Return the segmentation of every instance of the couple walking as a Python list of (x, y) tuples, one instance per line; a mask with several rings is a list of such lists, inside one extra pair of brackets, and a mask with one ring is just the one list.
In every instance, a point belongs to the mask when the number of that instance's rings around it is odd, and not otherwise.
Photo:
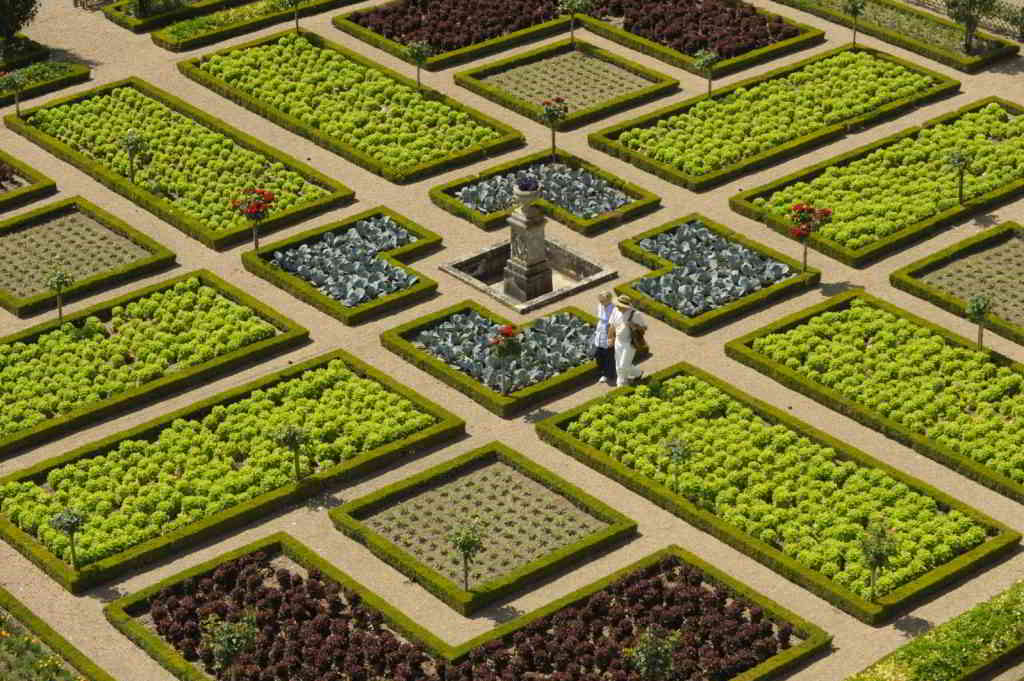
[(630, 323), (646, 329), (646, 324), (628, 296), (622, 295), (614, 297), (610, 291), (599, 294), (598, 320), (595, 338), (595, 358), (602, 375), (598, 380), (609, 385), (623, 386), (642, 378), (644, 372), (637, 369), (633, 363), (636, 352), (632, 339)]

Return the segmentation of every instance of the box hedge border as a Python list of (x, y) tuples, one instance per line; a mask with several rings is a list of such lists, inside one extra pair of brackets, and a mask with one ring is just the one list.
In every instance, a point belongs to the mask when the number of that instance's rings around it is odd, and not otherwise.
[[(638, 527), (635, 522), (557, 475), (501, 443), (494, 441), (449, 461), (329, 511), (328, 515), (338, 530), (365, 546), (378, 557), (411, 579), (464, 616), (469, 616), (487, 605), (519, 592), (547, 578), (563, 574), (571, 568), (636, 535)], [(360, 519), (439, 481), (450, 480), (482, 464), (502, 462), (535, 482), (566, 498), (579, 508), (609, 525), (605, 528), (549, 553), (504, 575), (468, 591), (369, 527)]]
[[(123, 221), (80, 196), (74, 197), (48, 204), (31, 211), (0, 221), (0, 235), (19, 231), (68, 213), (81, 213), (95, 220), (111, 231), (129, 240), (148, 251), (149, 255), (113, 269), (97, 273), (87, 278), (75, 282), (63, 291), (63, 302), (68, 303), (99, 291), (105, 290), (173, 266), (176, 259), (175, 253)], [(57, 294), (49, 290), (29, 297), (21, 298), (0, 289), (0, 306), (20, 317), (25, 317), (57, 306)]]
[[(753, 350), (750, 346), (756, 338), (788, 330), (800, 325), (819, 313), (846, 309), (854, 298), (862, 299), (874, 307), (887, 311), (938, 334), (949, 344), (976, 350), (977, 344), (889, 303), (861, 291), (850, 291), (832, 297), (825, 301), (788, 316), (727, 343), (725, 352), (728, 356), (813, 399), (836, 411), (897, 441), (955, 471), (1018, 502), (1024, 502), (1024, 486), (1003, 475), (949, 449), (872, 410), (844, 397), (840, 393), (801, 376), (787, 367)], [(1024, 365), (991, 350), (986, 350), (990, 358), (996, 365), (1009, 368), (1018, 373), (1024, 373)]]
[[(58, 90), (76, 84), (89, 81), (91, 76), (91, 71), (89, 67), (82, 64), (69, 62), (70, 73), (43, 81), (38, 81), (23, 89), (20, 96), (20, 101)], [(0, 93), (0, 106), (5, 106), (14, 102), (13, 90)]]
[(441, 407), (340, 349), (316, 357), (197, 402), (150, 421), (77, 448), (71, 452), (48, 459), (0, 479), (0, 484), (23, 481), (44, 482), (49, 470), (113, 450), (123, 439), (154, 441), (163, 429), (177, 419), (203, 418), (217, 405), (229, 404), (247, 398), (253, 390), (264, 389), (309, 370), (322, 367), (334, 359), (342, 359), (355, 373), (378, 382), (391, 391), (409, 399), (421, 410), (436, 417), (437, 423), (419, 432), (376, 448), (318, 472), (181, 528), (162, 535), (76, 570), (52, 553), (40, 542), (0, 514), (0, 536), (70, 592), (78, 596), (88, 589), (110, 581), (176, 552), (190, 548), (262, 518), (268, 513), (322, 492), (331, 484), (376, 472), (393, 464), (410, 452), (427, 448), (462, 435), (465, 431), (465, 422)]
[(542, 106), (516, 96), (503, 88), (487, 84), (485, 78), (555, 56), (576, 51), (617, 67), (650, 81), (647, 86), (571, 113), (556, 124), (555, 128), (560, 131), (571, 130), (619, 112), (654, 100), (679, 90), (677, 80), (610, 52), (580, 40), (567, 40), (548, 44), (530, 51), (454, 74), (455, 82), (475, 93), (546, 126)]
[[(255, 18), (242, 21), (189, 38), (177, 40), (172, 37), (166, 27), (151, 33), (151, 39), (157, 46), (172, 52), (183, 52), (212, 44), (278, 24), (294, 20), (295, 12), (291, 8)], [(300, 5), (298, 12), (299, 17), (308, 17), (329, 10), (352, 4), (360, 0), (308, 0), (307, 4)], [(224, 8), (218, 8), (202, 12), (188, 18), (195, 18), (211, 14)]]
[[(547, 400), (593, 381), (598, 374), (596, 361), (591, 359), (583, 364), (507, 395), (492, 390), (479, 381), (458, 369), (449, 366), (426, 350), (417, 349), (408, 338), (424, 330), (431, 328), (454, 314), (473, 311), (499, 325), (512, 323), (472, 300), (466, 300), (436, 312), (416, 319), (382, 333), (381, 342), (383, 346), (417, 367), (467, 396), (498, 416), (509, 418), (531, 408), (535, 407)], [(558, 313), (567, 313), (595, 326), (597, 319), (574, 307), (564, 307), (543, 316), (548, 317)], [(516, 326), (523, 330), (529, 328), (536, 320)]]
[[(625, 256), (654, 270), (648, 274), (615, 287), (616, 292), (630, 297), (638, 309), (690, 335), (699, 334), (735, 319), (765, 305), (814, 287), (820, 283), (821, 271), (812, 267), (803, 272), (801, 263), (744, 236), (698, 213), (691, 213), (619, 243), (620, 252)], [(640, 241), (674, 229), (692, 220), (697, 221), (714, 233), (750, 249), (762, 256), (774, 259), (790, 267), (796, 275), (766, 288), (761, 289), (695, 317), (689, 317), (633, 287), (637, 281), (659, 277), (676, 269), (677, 265), (640, 246)]]
[(0, 585), (0, 607), (10, 615), (64, 661), (70, 667), (77, 671), (87, 681), (115, 681), (113, 677), (98, 666), (89, 658), (46, 623), (11, 593)]
[[(310, 331), (206, 270), (196, 270), (145, 287), (64, 316), (63, 324), (83, 321), (90, 316), (96, 316), (103, 321), (110, 320), (113, 307), (127, 304), (154, 293), (167, 290), (190, 277), (198, 277), (202, 283), (212, 287), (220, 294), (239, 304), (250, 308), (261, 318), (280, 330), (275, 336), (257, 342), (109, 398), (85, 405), (59, 417), (53, 418), (0, 440), (0, 458), (5, 458), (21, 450), (47, 442), (104, 419), (123, 415), (126, 410), (193, 388), (246, 365), (275, 356), (307, 342)], [(42, 335), (58, 328), (61, 324), (58, 319), (53, 319), (0, 339), (0, 344), (35, 342)]]
[(0, 193), (0, 212), (55, 194), (57, 190), (55, 181), (9, 154), (0, 147), (0, 162), (9, 165), (24, 179), (29, 182), (26, 186), (10, 191)]
[(155, 633), (140, 623), (132, 613), (141, 613), (148, 607), (150, 599), (161, 590), (188, 578), (209, 573), (220, 565), (257, 551), (262, 551), (271, 556), (284, 554), (306, 569), (317, 568), (328, 578), (359, 595), (363, 603), (381, 613), (390, 628), (412, 642), (422, 645), (428, 653), (449, 662), (458, 662), (476, 648), (522, 629), (531, 623), (588, 597), (631, 573), (657, 563), (666, 558), (675, 557), (701, 570), (706, 580), (728, 589), (762, 608), (769, 619), (778, 622), (789, 622), (803, 642), (770, 658), (756, 667), (734, 677), (731, 681), (766, 681), (807, 662), (809, 658), (830, 648), (833, 636), (762, 594), (676, 545), (663, 549), (529, 613), (517, 617), (458, 646), (449, 645), (357, 581), (285, 532), (278, 532), (188, 569), (134, 593), (120, 598), (104, 607), (104, 614), (113, 625), (181, 681), (213, 681), (210, 676), (186, 660)]
[[(696, 191), (702, 191), (726, 183), (751, 172), (776, 165), (783, 160), (797, 156), (809, 150), (840, 139), (853, 129), (867, 127), (955, 93), (960, 89), (961, 82), (910, 62), (869, 47), (849, 44), (820, 53), (789, 65), (715, 90), (711, 95), (702, 94), (644, 115), (589, 134), (587, 139), (590, 146), (634, 165), (674, 184)], [(835, 124), (830, 125), (713, 171), (699, 175), (690, 174), (630, 148), (618, 141), (623, 132), (642, 127), (651, 127), (666, 117), (682, 114), (706, 99), (719, 99), (729, 95), (739, 88), (750, 88), (778, 78), (783, 78), (804, 67), (844, 52), (855, 52), (867, 53), (934, 79), (937, 83), (927, 91), (891, 101), (875, 110)]]
[[(543, 198), (533, 202), (546, 215), (573, 230), (586, 236), (592, 236), (661, 208), (661, 198), (637, 185), (628, 182), (569, 152), (556, 148), (555, 154), (559, 162), (574, 168), (581, 168), (604, 180), (624, 193), (633, 200), (619, 208), (588, 219), (582, 218)], [(551, 158), (551, 151), (542, 151), (495, 166), (471, 176), (466, 176), (429, 189), (429, 196), (435, 205), (488, 231), (506, 226), (506, 221), (515, 209), (514, 205), (502, 210), (484, 214), (468, 206), (454, 196), (454, 192), (466, 186)]]
[(871, 625), (879, 625), (935, 594), (953, 581), (992, 565), (1014, 549), (1021, 539), (1020, 533), (949, 495), (780, 410), (685, 362), (681, 362), (651, 375), (650, 382), (659, 382), (681, 375), (693, 376), (715, 387), (746, 405), (767, 422), (781, 425), (821, 445), (833, 448), (841, 458), (864, 466), (878, 468), (915, 490), (932, 497), (945, 506), (959, 510), (997, 533), (984, 543), (883, 596), (873, 603), (817, 572), (810, 570), (772, 546), (743, 532), (662, 485), (632, 470), (622, 463), (564, 431), (563, 426), (594, 405), (636, 390), (632, 387), (618, 388), (603, 396), (538, 422), (535, 427), (541, 439), (683, 519), (699, 529), (712, 535), (860, 620)]
[[(1007, 221), (997, 226), (956, 243), (949, 247), (912, 263), (890, 274), (890, 282), (894, 287), (926, 300), (939, 307), (958, 316), (966, 318), (966, 301), (920, 279), (924, 275), (966, 256), (994, 247), (1015, 237), (1024, 239), (1024, 227), (1018, 223)], [(984, 326), (1020, 344), (1024, 344), (1024, 326), (1016, 324), (990, 313), (984, 321)]]
[[(282, 288), (292, 295), (347, 325), (353, 325), (388, 314), (433, 296), (438, 288), (436, 281), (409, 267), (405, 263), (439, 248), (442, 240), (440, 236), (419, 224), (381, 205), (337, 222), (309, 230), (283, 240), (262, 246), (259, 250), (249, 251), (242, 255), (243, 266), (250, 272)], [(354, 307), (348, 307), (321, 292), (314, 286), (298, 276), (275, 267), (268, 259), (272, 252), (313, 240), (327, 233), (341, 232), (353, 228), (358, 221), (378, 215), (386, 216), (417, 237), (416, 241), (378, 254), (377, 257), (419, 278), (417, 283), (406, 289), (382, 296)]]
[(231, 7), (247, 4), (253, 0), (197, 0), (191, 3), (183, 3), (178, 7), (162, 12), (152, 14), (144, 18), (137, 18), (125, 12), (124, 8), (135, 7), (137, 0), (121, 0), (100, 8), (107, 19), (114, 23), (135, 33), (143, 33), (157, 29), (177, 21)]
[[(500, 135), (497, 139), (468, 147), (447, 157), (401, 170), (388, 167), (355, 147), (316, 129), (296, 117), (258, 99), (199, 68), (198, 64), (209, 58), (275, 42), (293, 31), (287, 30), (199, 57), (177, 62), (178, 70), (187, 77), (238, 104), (286, 129), (291, 131), (377, 175), (399, 184), (412, 182), (487, 158), (491, 155), (526, 145), (523, 134), (507, 125), (437, 91), (426, 88), (420, 88), (424, 96), (470, 116), (476, 123), (493, 129)], [(301, 35), (318, 48), (331, 50), (360, 65), (377, 70), (398, 84), (416, 88), (416, 82), (334, 42), (308, 31), (301, 31)]]
[[(1013, 42), (1001, 39), (982, 31), (977, 32), (977, 38), (1000, 44), (1000, 48), (985, 55), (969, 57), (943, 49), (931, 43), (925, 43), (875, 24), (858, 19), (856, 23), (858, 31), (938, 62), (965, 73), (975, 73), (1000, 60), (1012, 57), (1019, 52), (1019, 46)], [(799, 0), (779, 0), (780, 3), (847, 27), (852, 27), (853, 19), (846, 13), (820, 7), (816, 3)], [(901, 2), (894, 2), (890, 0), (872, 0), (872, 2), (903, 13), (925, 22), (955, 27), (962, 31), (959, 26), (945, 18), (919, 10)]]
[(214, 233), (201, 222), (176, 208), (172, 203), (121, 176), (54, 137), (35, 128), (26, 121), (36, 112), (106, 94), (119, 87), (131, 87), (214, 132), (222, 135), (241, 147), (283, 164), (306, 180), (327, 190), (327, 196), (278, 213), (260, 222), (258, 232), (266, 234), (302, 221), (312, 216), (352, 202), (355, 198), (352, 190), (297, 159), (273, 148), (159, 88), (137, 77), (130, 77), (83, 92), (47, 102), (43, 105), (23, 111), (21, 117), (11, 113), (4, 118), (7, 127), (81, 170), (109, 188), (127, 198), (210, 248), (221, 251), (250, 239), (252, 228), (248, 224)]
[[(26, 49), (23, 53), (18, 56), (7, 59), (0, 59), (0, 71), (8, 71), (23, 67), (39, 61), (45, 61), (50, 58), (51, 48), (33, 40), (21, 33), (16, 33), (15, 40), (21, 40)], [(133, 2), (136, 0), (128, 0)]]
[[(1024, 179), (1019, 179), (912, 224), (889, 236), (858, 249), (851, 249), (813, 232), (806, 240), (809, 247), (853, 267), (862, 268), (894, 254), (910, 244), (920, 241), (978, 211), (1001, 205), (1024, 193)], [(729, 198), (730, 207), (737, 213), (761, 222), (771, 229), (790, 238), (790, 230), (794, 225), (787, 219), (776, 216), (753, 203), (754, 199), (768, 196), (783, 187), (798, 182), (810, 182), (833, 166), (841, 166), (865, 157), (877, 150), (905, 138), (914, 136), (923, 130), (941, 125), (995, 102), (1013, 115), (1024, 115), (1024, 108), (998, 97), (991, 96), (902, 131), (807, 167), (755, 188), (741, 192)]]

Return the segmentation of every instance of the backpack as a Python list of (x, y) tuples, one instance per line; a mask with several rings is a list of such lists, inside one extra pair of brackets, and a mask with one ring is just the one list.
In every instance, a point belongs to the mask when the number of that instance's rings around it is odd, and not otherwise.
[(629, 314), (629, 318), (625, 320), (631, 335), (631, 341), (637, 353), (650, 353), (650, 349), (645, 337), (646, 327), (636, 324), (631, 321), (633, 315), (635, 311), (631, 310)]

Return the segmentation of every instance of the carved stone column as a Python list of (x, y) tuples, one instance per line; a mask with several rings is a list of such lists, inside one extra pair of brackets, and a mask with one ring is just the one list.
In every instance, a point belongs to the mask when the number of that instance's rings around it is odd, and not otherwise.
[(532, 205), (540, 196), (540, 191), (521, 191), (515, 188), (514, 192), (520, 205), (507, 219), (511, 229), (511, 252), (504, 271), (504, 294), (523, 301), (551, 292), (553, 288), (551, 267), (547, 258), (545, 232), (544, 227), (546, 219), (538, 207)]

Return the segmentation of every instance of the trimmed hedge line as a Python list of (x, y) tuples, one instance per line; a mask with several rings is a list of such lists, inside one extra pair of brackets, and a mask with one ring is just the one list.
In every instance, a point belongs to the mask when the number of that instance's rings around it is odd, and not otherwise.
[(453, 74), (455, 82), (481, 96), (542, 124), (547, 125), (543, 117), (543, 107), (536, 103), (521, 98), (500, 87), (488, 84), (485, 79), (491, 76), (552, 57), (577, 51), (604, 62), (612, 64), (628, 72), (648, 80), (651, 84), (632, 92), (571, 113), (555, 125), (558, 131), (571, 130), (629, 108), (635, 107), (679, 90), (677, 80), (610, 52), (579, 40), (565, 40), (546, 45), (528, 52)]
[[(966, 318), (966, 301), (922, 280), (922, 276), (964, 257), (990, 248), (1014, 238), (1024, 238), (1024, 227), (1015, 222), (1007, 221), (995, 227), (958, 242), (947, 248), (925, 257), (890, 274), (890, 282), (893, 286), (926, 300), (956, 315)], [(982, 325), (1020, 344), (1024, 344), (1024, 327), (990, 313)]]
[[(22, 90), (20, 97), (20, 101), (58, 90), (76, 84), (89, 81), (91, 77), (91, 71), (89, 67), (79, 63), (70, 63), (71, 73), (48, 80), (36, 82)], [(0, 92), (0, 106), (5, 106), (14, 102), (15, 98), (13, 91)]]
[(137, 0), (121, 0), (102, 7), (102, 11), (108, 20), (135, 33), (144, 33), (167, 25), (176, 21), (189, 18), (210, 12), (247, 3), (252, 0), (196, 0), (192, 2), (183, 1), (179, 7), (162, 12), (152, 14), (144, 18), (137, 18), (126, 12), (126, 8), (135, 8)]
[(38, 111), (106, 94), (119, 87), (132, 87), (173, 110), (226, 137), (242, 147), (284, 164), (310, 182), (330, 191), (327, 196), (281, 212), (260, 222), (258, 229), (260, 234), (267, 234), (328, 210), (350, 203), (354, 200), (354, 191), (293, 157), (271, 147), (142, 79), (131, 77), (70, 96), (50, 101), (43, 105), (23, 111), (21, 117), (11, 113), (4, 118), (7, 127), (73, 165), (114, 191), (127, 198), (210, 248), (220, 251), (250, 239), (252, 228), (247, 224), (227, 230), (213, 232), (203, 223), (176, 208), (174, 204), (125, 178), (54, 137), (37, 129), (28, 123), (29, 118)]
[(569, 410), (538, 422), (535, 426), (541, 439), (719, 539), (860, 620), (872, 625), (882, 624), (935, 594), (951, 582), (993, 564), (1010, 552), (1021, 540), (1020, 533), (939, 490), (780, 410), (685, 362), (681, 362), (651, 375), (651, 382), (663, 381), (678, 375), (690, 375), (710, 384), (742, 403), (771, 424), (780, 424), (795, 432), (837, 452), (839, 458), (882, 470), (914, 490), (932, 497), (941, 504), (964, 513), (995, 532), (985, 543), (881, 597), (875, 602), (868, 601), (818, 572), (811, 570), (772, 546), (740, 530), (655, 481), (634, 471), (621, 462), (564, 431), (563, 427), (591, 406), (637, 389), (628, 385)]
[[(586, 236), (594, 235), (656, 210), (662, 206), (660, 197), (566, 151), (556, 148), (555, 154), (559, 162), (575, 169), (581, 168), (603, 179), (633, 200), (619, 208), (588, 219), (582, 218), (543, 198), (533, 202), (545, 215)], [(435, 205), (488, 231), (504, 227), (515, 206), (499, 211), (484, 214), (461, 202), (453, 193), (463, 187), (551, 158), (551, 151), (542, 151), (492, 167), (475, 175), (463, 177), (429, 189), (429, 196)]]
[[(630, 297), (638, 309), (690, 335), (699, 334), (722, 325), (754, 310), (776, 301), (814, 287), (820, 283), (821, 270), (810, 268), (801, 272), (802, 264), (781, 253), (748, 238), (698, 213), (691, 213), (619, 243), (619, 250), (625, 256), (654, 270), (648, 274), (615, 287), (616, 292)], [(673, 271), (678, 265), (638, 245), (640, 241), (674, 229), (692, 220), (696, 220), (715, 234), (742, 245), (764, 256), (781, 262), (789, 266), (796, 274), (792, 277), (694, 317), (689, 317), (633, 287), (637, 281), (658, 277)]]
[[(788, 316), (727, 343), (726, 355), (819, 402), (830, 408), (851, 418), (985, 486), (1019, 502), (1024, 502), (1024, 486), (1008, 477), (923, 436), (867, 407), (862, 406), (832, 389), (804, 377), (785, 366), (753, 350), (750, 346), (755, 338), (791, 329), (822, 312), (846, 309), (856, 297), (876, 307), (892, 313), (939, 334), (951, 345), (977, 349), (976, 344), (956, 334), (889, 303), (861, 291), (851, 291), (834, 296), (823, 302)], [(990, 358), (997, 366), (1007, 367), (1018, 373), (1024, 373), (1024, 365), (991, 350), (987, 350)]]
[[(960, 89), (961, 82), (891, 55), (865, 46), (844, 45), (797, 62), (713, 91), (710, 95), (702, 94), (634, 119), (617, 124), (588, 135), (589, 146), (621, 159), (672, 183), (696, 191), (702, 191), (733, 180), (751, 172), (775, 165), (781, 161), (801, 154), (809, 150), (840, 139), (855, 128), (865, 128), (956, 92)], [(740, 88), (749, 88), (777, 78), (783, 78), (808, 65), (844, 52), (864, 52), (936, 79), (936, 85), (925, 92), (893, 101), (871, 112), (823, 128), (727, 166), (701, 175), (692, 175), (626, 146), (618, 141), (622, 133), (630, 129), (653, 126), (659, 121), (670, 116), (684, 114), (695, 105), (708, 99), (722, 99)]]
[[(259, 250), (246, 252), (242, 256), (243, 267), (250, 272), (282, 288), (294, 296), (347, 325), (353, 325), (388, 314), (434, 295), (437, 289), (436, 281), (407, 266), (407, 262), (440, 248), (442, 239), (438, 234), (382, 205), (325, 226), (309, 230), (283, 240), (262, 246)], [(379, 253), (378, 257), (405, 271), (415, 274), (420, 280), (412, 287), (383, 296), (354, 307), (348, 307), (321, 292), (314, 286), (297, 275), (284, 271), (269, 262), (272, 252), (311, 241), (329, 232), (340, 232), (354, 227), (356, 222), (377, 215), (388, 216), (405, 229), (417, 237), (416, 241), (397, 248)]]
[(130, 429), (112, 435), (1, 478), (0, 484), (19, 481), (44, 482), (49, 470), (79, 460), (102, 454), (116, 448), (124, 440), (156, 441), (162, 429), (177, 419), (203, 418), (217, 405), (227, 405), (248, 397), (252, 391), (266, 388), (340, 357), (354, 372), (382, 384), (388, 389), (409, 399), (424, 411), (438, 418), (438, 423), (417, 433), (381, 446), (282, 487), (217, 513), (209, 517), (155, 538), (79, 569), (75, 569), (56, 556), (40, 542), (0, 514), (0, 536), (70, 592), (78, 595), (90, 588), (110, 581), (167, 556), (171, 552), (179, 552), (262, 518), (268, 513), (323, 491), (329, 484), (376, 472), (415, 450), (424, 449), (457, 437), (465, 432), (465, 423), (451, 413), (342, 350), (335, 350), (210, 397)]
[[(637, 527), (635, 522), (552, 472), (499, 442), (494, 441), (456, 458), (332, 510), (328, 514), (337, 529), (365, 546), (378, 557), (423, 587), (462, 615), (469, 616), (488, 605), (522, 591), (548, 577), (563, 574), (571, 568), (636, 535)], [(482, 464), (495, 462), (505, 463), (527, 477), (569, 500), (576, 506), (610, 525), (600, 531), (586, 536), (577, 541), (468, 591), (421, 561), (417, 557), (376, 532), (360, 520), (422, 489), (455, 477)]]
[(413, 643), (422, 645), (428, 653), (448, 662), (458, 662), (476, 648), (524, 628), (535, 621), (586, 598), (631, 573), (673, 556), (702, 571), (708, 581), (729, 589), (763, 609), (767, 618), (777, 622), (789, 622), (803, 642), (770, 658), (747, 672), (735, 677), (733, 681), (765, 681), (806, 662), (809, 658), (831, 647), (832, 635), (731, 576), (676, 545), (669, 546), (547, 605), (513, 619), (458, 646), (451, 646), (418, 624), (363, 585), (285, 532), (278, 532), (188, 569), (104, 606), (104, 614), (112, 624), (176, 677), (184, 681), (212, 681), (199, 667), (188, 662), (171, 646), (136, 618), (149, 608), (150, 599), (163, 589), (191, 577), (207, 574), (222, 564), (260, 550), (270, 556), (285, 555), (306, 569), (317, 568), (328, 578), (359, 595), (363, 603), (381, 613), (390, 628)]
[(26, 185), (20, 188), (0, 193), (0, 211), (8, 210), (50, 195), (56, 194), (57, 190), (55, 181), (28, 165), (20, 161), (0, 148), (0, 162), (10, 165), (20, 177), (28, 181)]
[[(122, 306), (151, 294), (170, 289), (177, 283), (194, 276), (232, 301), (250, 308), (260, 317), (278, 329), (278, 334), (203, 363), (182, 370), (120, 394), (81, 407), (61, 416), (44, 421), (29, 429), (0, 440), (0, 458), (5, 458), (21, 450), (49, 441), (106, 418), (122, 415), (126, 410), (190, 389), (254, 361), (267, 359), (305, 343), (310, 335), (308, 330), (206, 270), (197, 270), (180, 275), (64, 316), (63, 323), (76, 323), (94, 315), (107, 322), (115, 306)], [(57, 329), (61, 324), (58, 319), (53, 319), (0, 339), (0, 344), (34, 342), (43, 334)]]
[(75, 646), (57, 632), (6, 589), (0, 586), (0, 608), (9, 614), (81, 675), (85, 681), (115, 681), (113, 677), (97, 665)]
[[(795, 225), (787, 219), (779, 217), (754, 204), (753, 199), (765, 197), (787, 185), (799, 182), (810, 182), (831, 166), (844, 165), (860, 159), (881, 148), (917, 134), (925, 129), (942, 125), (967, 113), (978, 110), (994, 102), (1005, 108), (1013, 115), (1024, 115), (1024, 108), (999, 97), (992, 96), (978, 100), (973, 103), (910, 128), (805, 168), (755, 188), (738, 193), (729, 199), (730, 206), (735, 212), (760, 222), (777, 232), (791, 238), (790, 230)], [(807, 238), (807, 244), (812, 248), (852, 267), (862, 268), (896, 253), (908, 245), (919, 241), (978, 211), (1002, 204), (1024, 193), (1024, 179), (1020, 179), (908, 226), (896, 233), (858, 249), (852, 249), (814, 233)]]
[[(478, 111), (429, 88), (421, 88), (425, 95), (458, 111), (466, 113), (476, 122), (500, 132), (500, 138), (481, 145), (474, 145), (445, 158), (400, 170), (388, 167), (352, 145), (324, 133), (297, 118), (238, 89), (221, 79), (200, 69), (198, 64), (212, 56), (224, 54), (274, 42), (292, 31), (284, 31), (199, 57), (177, 63), (179, 71), (187, 77), (257, 114), (370, 171), (395, 183), (409, 183), (471, 163), (488, 158), (492, 155), (525, 145), (525, 139), (522, 133)], [(377, 70), (398, 83), (416, 88), (415, 80), (410, 79), (344, 47), (306, 30), (300, 34), (318, 48), (333, 50), (347, 59), (363, 66)]]
[(20, 33), (15, 35), (15, 40), (20, 41), (22, 48), (20, 55), (12, 57), (0, 58), (0, 71), (9, 71), (29, 65), (36, 62), (47, 60), (50, 56), (51, 52), (51, 48), (35, 41)]
[[(62, 292), (63, 302), (67, 303), (86, 296), (171, 267), (175, 262), (176, 254), (148, 236), (133, 228), (123, 221), (80, 196), (73, 197), (49, 204), (0, 222), (0, 234), (15, 232), (69, 213), (79, 212), (95, 220), (110, 230), (149, 251), (150, 255), (119, 267), (99, 273), (75, 282)], [(57, 306), (57, 294), (49, 290), (32, 296), (21, 298), (0, 289), (0, 306), (20, 317), (25, 317)], [(41, 267), (46, 263), (34, 263)]]
[[(977, 32), (976, 36), (981, 39), (999, 44), (1000, 48), (985, 55), (968, 56), (942, 49), (934, 44), (922, 42), (859, 18), (856, 22), (858, 31), (933, 60), (965, 73), (975, 73), (1000, 60), (1015, 56), (1019, 51), (1019, 45), (981, 31)], [(811, 0), (779, 0), (780, 3), (809, 13), (844, 26), (853, 27), (853, 18), (846, 13), (824, 8)], [(895, 2), (891, 0), (870, 0), (875, 3), (911, 16), (914, 20), (947, 26), (953, 26), (962, 31), (957, 24), (946, 19), (914, 8), (901, 2)]]
[[(505, 395), (491, 389), (479, 381), (458, 369), (450, 366), (426, 350), (415, 347), (409, 338), (424, 330), (431, 328), (454, 314), (473, 311), (499, 325), (512, 323), (472, 300), (466, 300), (434, 313), (418, 318), (382, 333), (380, 338), (383, 346), (412, 364), (474, 400), (490, 411), (504, 418), (508, 418), (534, 407), (552, 398), (593, 381), (599, 372), (595, 360), (591, 359), (585, 363), (520, 390)], [(568, 313), (590, 324), (596, 324), (596, 318), (574, 307), (564, 307), (549, 314)], [(536, 322), (532, 321), (518, 326), (524, 330)]]

